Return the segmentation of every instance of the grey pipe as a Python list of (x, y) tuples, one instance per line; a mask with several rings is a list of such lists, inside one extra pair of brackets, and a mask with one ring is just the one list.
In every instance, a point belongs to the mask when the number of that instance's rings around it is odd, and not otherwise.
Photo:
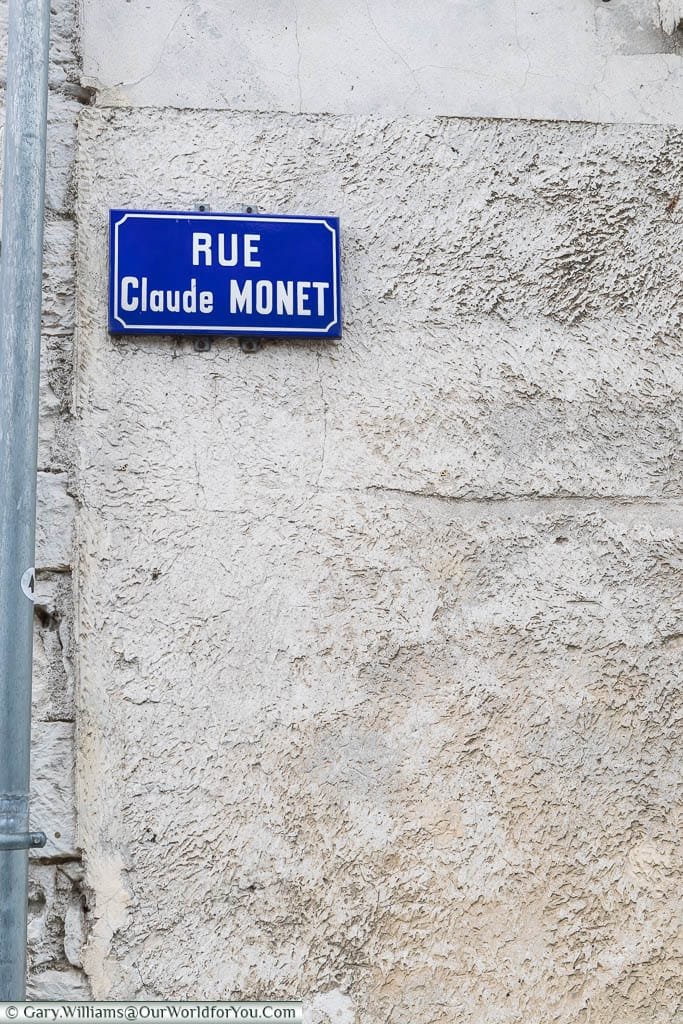
[(0, 261), (0, 837), (0, 1000), (22, 1000), (25, 995), (28, 863), (27, 847), (37, 842), (29, 831), (29, 789), (33, 607), (30, 569), (34, 566), (42, 266), (49, 41), (49, 0), (10, 0), (9, 10), (2, 237)]

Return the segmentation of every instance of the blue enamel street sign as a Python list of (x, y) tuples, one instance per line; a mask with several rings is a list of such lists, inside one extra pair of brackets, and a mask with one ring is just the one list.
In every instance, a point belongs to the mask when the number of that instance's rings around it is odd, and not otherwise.
[(341, 336), (341, 304), (339, 254), (339, 220), (333, 217), (165, 212), (110, 210), (110, 270), (109, 331), (118, 334), (196, 334), (337, 337)]

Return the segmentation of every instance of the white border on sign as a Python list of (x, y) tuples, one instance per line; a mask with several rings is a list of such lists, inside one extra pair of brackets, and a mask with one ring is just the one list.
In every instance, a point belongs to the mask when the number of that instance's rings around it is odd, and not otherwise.
[[(211, 325), (205, 333), (218, 331), (233, 332), (251, 332), (261, 335), (269, 333), (281, 334), (286, 333), (325, 334), (339, 320), (337, 285), (338, 277), (337, 264), (336, 231), (322, 218), (269, 217), (256, 216), (200, 214), (195, 218), (204, 221), (233, 221), (253, 223), (281, 223), (285, 221), (290, 223), (321, 224), (332, 234), (333, 307), (334, 317), (324, 328), (302, 328), (266, 327), (247, 327), (236, 325)], [(113, 319), (129, 330), (153, 330), (161, 333), (166, 330), (178, 331), (184, 325), (127, 324), (119, 314), (118, 297), (118, 237), (119, 227), (128, 219), (192, 219), (194, 215), (169, 212), (156, 213), (126, 212), (123, 217), (114, 223), (114, 300)], [(188, 332), (197, 331), (199, 328), (187, 328)]]

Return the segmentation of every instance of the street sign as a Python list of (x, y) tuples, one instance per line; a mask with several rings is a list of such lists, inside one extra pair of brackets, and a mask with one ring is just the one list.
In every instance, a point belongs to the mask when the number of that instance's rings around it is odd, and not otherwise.
[(110, 210), (110, 265), (109, 332), (116, 334), (197, 334), (335, 338), (341, 336), (341, 305), (338, 218), (330, 217), (123, 210)]

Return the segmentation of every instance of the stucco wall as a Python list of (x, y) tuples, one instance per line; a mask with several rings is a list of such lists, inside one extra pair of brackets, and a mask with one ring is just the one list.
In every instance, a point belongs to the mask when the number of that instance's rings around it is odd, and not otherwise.
[(683, 14), (680, 0), (434, 0), (251, 0), (247, 4), (233, 0), (164, 0), (163, 4), (109, 0), (83, 0), (84, 74), (103, 104), (312, 112), (519, 117), (614, 122), (683, 123), (682, 33), (675, 28)]
[[(81, 114), (78, 169), (77, 423), (78, 491), (79, 834), (96, 903), (84, 963), (98, 997), (304, 995), (312, 1022), (565, 1022), (670, 1024), (680, 1005), (680, 824), (676, 818), (678, 682), (683, 630), (681, 591), (681, 216), (672, 200), (680, 193), (683, 147), (680, 130), (539, 123), (96, 108)], [(226, 339), (200, 355), (189, 340), (110, 338), (106, 332), (107, 209), (114, 205), (184, 209), (199, 199), (228, 209), (248, 200), (269, 211), (334, 213), (342, 216), (345, 331), (340, 344), (275, 342), (251, 356)]]
[[(60, 0), (53, 3), (41, 406), (32, 820), (49, 833), (49, 847), (31, 860), (29, 994), (50, 997), (98, 995), (306, 995), (311, 1022), (492, 1021), (670, 1022), (680, 1004), (681, 834), (675, 817), (681, 656), (681, 141), (679, 129), (448, 121), (489, 116), (681, 125), (681, 0), (561, 0), (552, 4), (483, 2), (275, 2)], [(345, 334), (339, 345), (272, 343), (255, 357), (222, 340), (207, 355), (170, 340), (112, 341), (105, 333), (105, 212), (113, 203), (186, 207), (199, 198), (224, 209), (249, 200), (268, 210), (340, 213), (344, 232)], [(84, 113), (78, 180), (72, 176), (77, 119), (88, 102), (150, 110)], [(72, 624), (73, 525), (79, 502), (76, 636)], [(79, 708), (79, 827), (74, 800), (74, 702)], [(74, 318), (75, 200), (79, 194), (79, 303)], [(74, 325), (78, 333), (77, 422), (71, 417)], [(0, 64), (4, 65), (6, 2), (0, 0)]]

